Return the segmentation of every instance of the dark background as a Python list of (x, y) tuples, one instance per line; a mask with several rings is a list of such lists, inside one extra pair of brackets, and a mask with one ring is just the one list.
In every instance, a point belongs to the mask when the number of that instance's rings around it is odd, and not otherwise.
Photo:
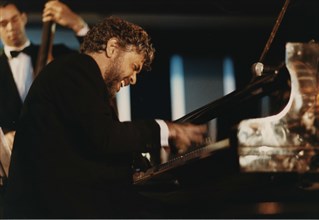
[[(74, 11), (78, 13), (91, 25), (108, 15), (118, 15), (142, 26), (149, 32), (157, 52), (152, 71), (148, 73), (142, 73), (139, 77), (137, 85), (131, 87), (131, 99), (132, 119), (139, 118), (156, 118), (171, 119), (169, 72), (170, 68), (169, 64), (170, 57), (174, 54), (179, 54), (189, 60), (196, 59), (196, 65), (191, 69), (196, 69), (201, 60), (213, 60), (217, 63), (227, 56), (232, 58), (234, 65), (236, 88), (240, 89), (251, 82), (252, 77), (251, 66), (258, 61), (264, 48), (279, 14), (284, 4), (285, 0), (118, 0), (114, 1), (106, 0), (64, 0)], [(202, 160), (178, 170), (180, 182), (196, 181), (196, 186), (190, 190), (190, 194), (179, 191), (175, 194), (168, 193), (172, 203), (181, 203), (176, 212), (180, 210), (178, 218), (278, 218), (288, 219), (297, 218), (318, 218), (318, 190), (301, 190), (311, 185), (308, 179), (299, 174), (288, 176), (280, 173), (267, 175), (259, 174), (251, 176), (249, 173), (239, 178), (239, 175), (224, 177), (234, 167), (233, 162), (237, 163), (237, 158), (229, 157), (228, 152), (222, 152), (213, 156), (214, 160)], [(308, 42), (312, 40), (319, 41), (319, 0), (291, 0), (287, 11), (264, 61), (266, 65), (276, 66), (285, 60), (285, 43), (290, 42)], [(259, 116), (261, 111), (260, 100), (253, 100), (228, 109), (224, 109), (222, 115), (217, 118), (218, 138), (230, 137), (230, 128), (240, 120)], [(45, 0), (18, 0), (29, 15), (29, 27), (41, 28), (41, 13)], [(262, 211), (258, 205), (268, 205), (271, 211), (272, 205), (277, 205), (279, 214), (253, 214)], [(165, 188), (155, 185), (155, 191)], [(206, 64), (197, 69), (202, 70)], [(202, 94), (208, 97), (212, 94)], [(208, 182), (205, 178), (212, 178)]]
[[(227, 56), (232, 57), (234, 64), (237, 89), (249, 84), (252, 77), (251, 70), (252, 64), (258, 61), (285, 1), (281, 0), (143, 0), (119, 0), (115, 1), (101, 0), (80, 1), (76, 0), (64, 0), (73, 10), (81, 15), (91, 25), (108, 15), (118, 15), (142, 26), (149, 32), (157, 52), (152, 72), (146, 74), (142, 73), (139, 79), (139, 83), (131, 88), (132, 118), (158, 118), (171, 119), (169, 80), (169, 60), (171, 55), (175, 54), (206, 59), (210, 57), (218, 59)], [(285, 47), (286, 42), (307, 42), (311, 40), (319, 41), (319, 0), (291, 0), (287, 11), (271, 46), (264, 60), (265, 64), (275, 66), (284, 61)], [(242, 118), (258, 116), (260, 109), (259, 103), (254, 101), (238, 107), (220, 118), (223, 130), (228, 126)], [(29, 15), (29, 26), (41, 26), (40, 13), (45, 2), (42, 0), (18, 1), (26, 10)]]

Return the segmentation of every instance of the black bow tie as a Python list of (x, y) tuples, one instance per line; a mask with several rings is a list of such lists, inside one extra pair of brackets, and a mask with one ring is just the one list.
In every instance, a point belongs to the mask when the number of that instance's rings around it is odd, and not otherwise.
[(13, 58), (18, 56), (20, 52), (21, 53), (22, 52), (27, 54), (30, 55), (30, 46), (25, 47), (23, 50), (17, 51), (10, 51), (10, 53), (12, 57)]

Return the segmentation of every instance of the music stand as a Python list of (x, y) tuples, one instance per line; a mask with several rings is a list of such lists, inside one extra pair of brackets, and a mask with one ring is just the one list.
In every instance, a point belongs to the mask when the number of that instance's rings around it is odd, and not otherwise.
[(1, 126), (0, 128), (0, 176), (1, 180), (0, 185), (3, 185), (3, 180), (7, 178), (8, 176), (9, 169), (10, 163), (11, 154), (11, 150), (3, 132)]

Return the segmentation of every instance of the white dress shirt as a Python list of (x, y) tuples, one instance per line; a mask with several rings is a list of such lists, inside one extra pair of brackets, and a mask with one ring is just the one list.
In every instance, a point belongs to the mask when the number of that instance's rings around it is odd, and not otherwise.
[(26, 96), (33, 81), (33, 69), (32, 65), (31, 58), (30, 56), (22, 52), (16, 57), (12, 57), (10, 53), (10, 51), (19, 51), (30, 45), (30, 41), (29, 40), (21, 47), (17, 48), (4, 45), (4, 51), (6, 55), (8, 58), (9, 65), (11, 69), (16, 85), (22, 101), (24, 101)]

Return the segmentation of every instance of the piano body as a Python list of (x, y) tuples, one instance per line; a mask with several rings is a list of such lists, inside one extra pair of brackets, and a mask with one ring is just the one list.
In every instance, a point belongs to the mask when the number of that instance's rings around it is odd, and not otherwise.
[(247, 172), (253, 171), (288, 172), (293, 171), (302, 173), (307, 172), (319, 172), (319, 168), (314, 159), (319, 152), (319, 89), (318, 65), (319, 61), (319, 45), (314, 43), (303, 44), (301, 43), (286, 43), (286, 66), (290, 73), (291, 85), (291, 90), (289, 100), (287, 104), (283, 110), (277, 114), (262, 118), (243, 120), (238, 127), (238, 145), (239, 161), (242, 169)]
[(277, 114), (262, 118), (257, 118), (242, 120), (233, 130), (228, 139), (223, 140), (193, 149), (183, 155), (172, 157), (168, 162), (152, 166), (143, 172), (134, 173), (134, 184), (141, 193), (161, 201), (169, 205), (168, 217), (185, 218), (319, 218), (319, 43), (286, 43), (286, 64), (255, 77), (249, 85), (222, 98), (206, 105), (177, 120), (177, 122), (184, 122), (203, 123), (221, 115), (224, 109), (232, 108), (239, 104), (254, 98), (259, 98), (281, 88), (288, 80), (290, 84), (289, 99), (285, 107)]

